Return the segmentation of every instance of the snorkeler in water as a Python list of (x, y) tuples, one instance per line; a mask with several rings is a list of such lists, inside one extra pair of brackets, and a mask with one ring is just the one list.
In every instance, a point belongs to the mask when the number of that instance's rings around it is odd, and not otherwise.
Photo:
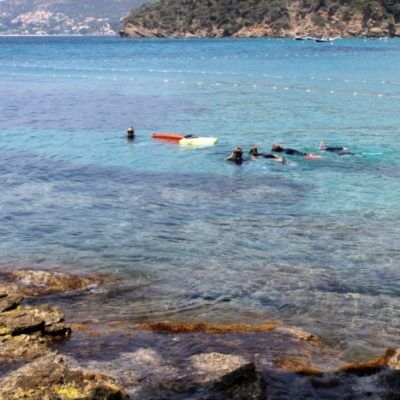
[(323, 141), (321, 141), (320, 144), (320, 151), (323, 152), (331, 152), (335, 153), (339, 155), (354, 155), (354, 153), (350, 152), (346, 147), (336, 146), (338, 147), (329, 146)]
[(280, 157), (274, 154), (259, 153), (257, 145), (252, 145), (252, 147), (249, 152), (249, 159), (260, 158), (272, 159), (278, 162), (286, 163), (286, 159), (282, 157)]
[(278, 144), (274, 144), (272, 148), (272, 150), (273, 152), (284, 153), (288, 155), (304, 156), (302, 157), (304, 157), (308, 155), (308, 154), (297, 150), (288, 148), (284, 148), (280, 145)]
[(132, 125), (129, 125), (127, 131), (127, 137), (129, 140), (133, 140), (135, 137), (135, 133), (134, 129)]
[(226, 159), (226, 161), (230, 161), (235, 163), (238, 165), (240, 165), (244, 162), (243, 157), (243, 152), (241, 148), (239, 147), (237, 147)]
[(297, 150), (296, 149), (284, 148), (279, 144), (274, 144), (272, 148), (272, 152), (284, 153), (288, 155), (292, 155), (299, 156), (309, 159), (320, 159), (321, 157), (322, 156), (315, 155)]

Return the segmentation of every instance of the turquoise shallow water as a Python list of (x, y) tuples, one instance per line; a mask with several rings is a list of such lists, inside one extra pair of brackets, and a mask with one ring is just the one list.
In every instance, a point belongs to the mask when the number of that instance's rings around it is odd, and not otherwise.
[[(0, 262), (4, 264), (40, 266), (113, 273), (123, 277), (128, 286), (100, 303), (83, 301), (70, 307), (99, 319), (153, 320), (163, 318), (258, 322), (269, 319), (301, 326), (316, 333), (351, 357), (379, 352), (387, 346), (399, 345), (400, 310), (399, 267), (399, 159), (400, 41), (341, 40), (331, 44), (282, 40), (122, 40), (115, 38), (58, 38), (0, 38), (0, 192)], [(348, 158), (326, 153), (321, 160), (292, 159), (285, 165), (263, 161), (247, 163), (240, 167), (222, 161), (233, 147), (240, 145), (247, 150), (253, 142), (266, 152), (274, 142), (317, 153), (320, 140), (349, 147), (357, 154)], [(213, 148), (185, 149), (152, 140), (149, 135), (158, 130), (220, 137), (220, 143)], [(129, 144), (123, 134), (129, 122), (135, 125), (138, 138)]]

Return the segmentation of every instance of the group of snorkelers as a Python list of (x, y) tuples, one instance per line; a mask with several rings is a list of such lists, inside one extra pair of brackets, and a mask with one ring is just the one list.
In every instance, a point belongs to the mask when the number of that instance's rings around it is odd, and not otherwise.
[[(321, 158), (321, 156), (315, 155), (308, 153), (303, 152), (295, 149), (287, 148), (282, 147), (280, 144), (274, 144), (271, 149), (271, 153), (259, 153), (257, 145), (253, 145), (250, 150), (248, 156), (247, 160), (245, 160), (243, 155), (243, 151), (241, 147), (237, 147), (225, 160), (233, 162), (240, 166), (244, 161), (258, 159), (260, 158), (271, 159), (278, 162), (284, 163), (288, 160), (282, 155), (289, 155), (298, 156), (311, 159), (317, 158)], [(338, 146), (339, 147), (328, 146), (325, 142), (321, 141), (319, 150), (322, 152), (328, 152), (335, 153), (339, 155), (351, 155), (355, 153), (350, 152), (347, 148)]]
[[(267, 159), (271, 159), (277, 162), (286, 163), (288, 159), (282, 155), (290, 155), (303, 157), (311, 159), (320, 158), (322, 157), (294, 149), (289, 148), (285, 148), (279, 144), (274, 144), (271, 149), (271, 153), (263, 153), (259, 152), (257, 144), (252, 146), (248, 154), (248, 158), (245, 160), (243, 155), (243, 151), (241, 147), (237, 147), (234, 151), (230, 153), (226, 160), (233, 162), (238, 165), (240, 165), (245, 161), (253, 160), (262, 158)], [(329, 146), (323, 141), (321, 141), (319, 151), (322, 152), (328, 152), (335, 153), (339, 155), (353, 155), (354, 153), (350, 152), (346, 147), (336, 146)], [(135, 137), (135, 131), (132, 125), (129, 125), (127, 131), (127, 136), (128, 140), (133, 140)], [(192, 135), (188, 135), (184, 138), (195, 137)], [(279, 155), (275, 153), (283, 154)]]

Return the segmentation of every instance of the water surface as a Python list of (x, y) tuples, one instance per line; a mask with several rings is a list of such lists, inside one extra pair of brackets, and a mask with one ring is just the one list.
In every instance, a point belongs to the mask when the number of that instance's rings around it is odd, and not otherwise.
[[(399, 274), (399, 161), (400, 40), (340, 40), (332, 44), (281, 40), (124, 40), (115, 38), (0, 38), (0, 191), (0, 263), (114, 274), (123, 278), (123, 288), (112, 296), (79, 300), (65, 305), (71, 316), (84, 319), (137, 321), (171, 319), (258, 323), (267, 319), (303, 327), (321, 336), (348, 358), (380, 353), (388, 346), (400, 345), (398, 336), (400, 303)], [(316, 153), (320, 140), (349, 147), (357, 154), (348, 158), (325, 153), (322, 160), (293, 159), (286, 165), (265, 161), (247, 163), (240, 167), (223, 162), (228, 152), (239, 144), (246, 150), (255, 142), (266, 152), (274, 142)], [(151, 132), (164, 131), (220, 137), (220, 144), (214, 148), (186, 149), (150, 139)], [(137, 128), (137, 140), (127, 143), (123, 133), (130, 122)]]

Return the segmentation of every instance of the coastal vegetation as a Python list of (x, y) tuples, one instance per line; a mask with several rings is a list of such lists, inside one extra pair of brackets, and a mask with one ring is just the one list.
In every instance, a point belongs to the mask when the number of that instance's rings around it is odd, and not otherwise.
[(327, 34), (334, 33), (346, 36), (355, 36), (362, 35), (371, 36), (396, 35), (397, 26), (400, 22), (400, 0), (260, 0), (160, 0), (151, 4), (146, 4), (134, 10), (125, 20), (124, 32), (134, 35), (135, 27), (137, 36), (218, 36), (287, 36), (297, 33), (314, 33)]

